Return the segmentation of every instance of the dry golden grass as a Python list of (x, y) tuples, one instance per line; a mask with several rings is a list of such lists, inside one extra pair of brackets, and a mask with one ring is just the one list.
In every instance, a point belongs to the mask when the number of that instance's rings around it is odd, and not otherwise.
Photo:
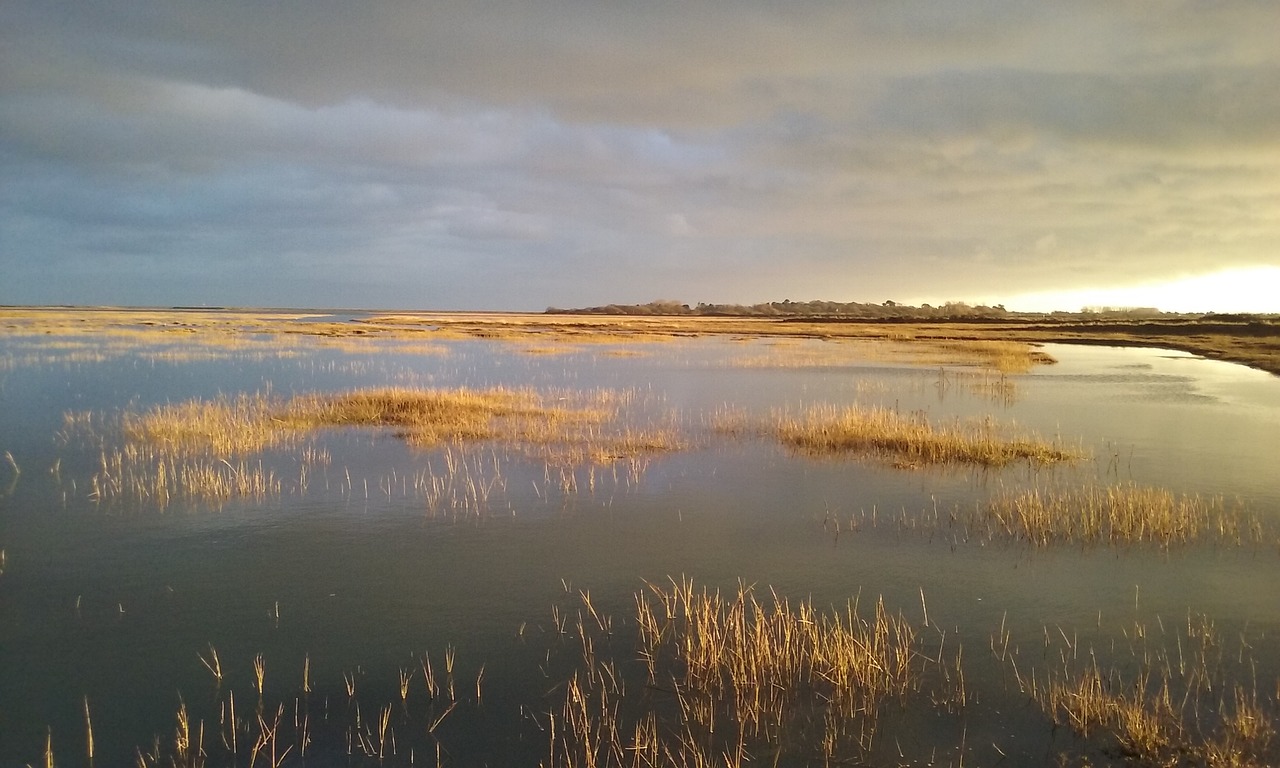
[(768, 431), (786, 445), (805, 453), (822, 456), (862, 454), (880, 457), (904, 467), (933, 464), (976, 464), (986, 466), (1002, 466), (1015, 461), (1026, 460), (1043, 463), (1073, 461), (1083, 457), (1081, 452), (1031, 435), (1013, 434), (990, 419), (934, 426), (923, 414), (905, 414), (882, 408), (815, 406), (800, 414), (778, 413)]
[[(175, 455), (206, 454), (225, 457), (236, 456), (286, 444), (297, 439), (298, 434), (273, 417), (273, 406), (269, 396), (259, 394), (204, 400), (197, 399), (153, 407), (141, 412), (126, 411), (121, 416), (121, 426), (126, 439), (129, 443), (152, 446)], [(69, 425), (76, 417), (68, 415)]]
[[(618, 343), (708, 335), (826, 339), (836, 338), (886, 340), (926, 349), (933, 344), (936, 354), (972, 354), (1003, 371), (1022, 371), (1028, 353), (1017, 351), (1011, 358), (998, 350), (1001, 342), (1016, 342), (1023, 345), (1054, 342), (1152, 346), (1183, 350), (1280, 373), (1280, 332), (1273, 326), (1221, 323), (1108, 323), (1046, 320), (1038, 323), (864, 322), (785, 321), (773, 318), (548, 315), (544, 314), (415, 312), (374, 316), (358, 322), (295, 322), (315, 315), (244, 310), (144, 310), (109, 308), (44, 308), (0, 307), (0, 329), (9, 334), (117, 334), (140, 338), (178, 332), (192, 337), (294, 334), (336, 338), (440, 339), (451, 338), (552, 339), (578, 343)], [(1043, 362), (1030, 352), (1031, 363)], [(965, 347), (979, 341), (977, 349)]]
[(534, 392), (498, 388), (486, 390), (450, 389), (383, 388), (352, 391), (347, 393), (302, 395), (293, 398), (277, 409), (275, 418), (285, 425), (296, 428), (349, 427), (398, 427), (406, 438), (417, 445), (431, 445), (452, 440), (477, 440), (512, 434), (528, 423), (557, 422), (572, 418), (604, 418), (598, 412), (583, 410), (572, 412), (568, 409), (546, 406)]
[[(117, 429), (124, 443), (104, 452), (101, 469), (93, 478), (92, 498), (152, 500), (163, 506), (172, 497), (214, 499), (279, 495), (284, 484), (262, 460), (247, 461), (265, 450), (292, 450), (300, 453), (290, 485), (304, 491), (314, 468), (330, 465), (332, 457), (311, 442), (317, 429), (388, 428), (414, 446), (431, 448), (478, 441), (502, 445), (542, 459), (556, 466), (562, 490), (578, 490), (577, 468), (627, 463), (627, 480), (638, 480), (646, 455), (681, 448), (684, 443), (676, 427), (662, 424), (633, 424), (621, 413), (634, 401), (634, 393), (605, 390), (540, 394), (531, 390), (386, 387), (336, 393), (304, 394), (285, 399), (259, 394), (194, 400), (121, 413), (115, 422), (90, 413), (66, 413), (61, 439), (79, 438), (109, 445)], [(415, 478), (414, 490), (425, 495), (434, 511), (443, 513), (442, 504), (462, 499), (468, 513), (481, 511), (495, 480), (478, 481), (468, 471), (458, 475), (458, 465), (446, 451), (446, 475)], [(374, 483), (390, 494), (398, 483), (408, 493), (408, 476)], [(597, 476), (593, 468), (584, 481), (593, 491)], [(345, 492), (356, 493), (348, 477)]]
[[(497, 388), (485, 390), (388, 387), (329, 394), (303, 394), (281, 401), (262, 394), (189, 401), (153, 407), (141, 412), (125, 412), (121, 418), (125, 437), (133, 443), (154, 445), (178, 454), (207, 453), (219, 456), (238, 455), (296, 443), (304, 431), (332, 427), (396, 427), (405, 438), (418, 445), (432, 445), (446, 441), (500, 438), (513, 441), (552, 441), (573, 436), (564, 430), (573, 425), (605, 423), (611, 416), (609, 397), (599, 393), (597, 399), (551, 405), (533, 391)], [(76, 421), (76, 416), (68, 414), (68, 425)]]
[[(876, 603), (871, 620), (861, 617), (856, 602), (851, 602), (844, 613), (824, 614), (804, 600), (793, 606), (775, 593), (768, 603), (760, 603), (751, 587), (740, 585), (737, 594), (726, 598), (686, 580), (671, 583), (670, 590), (653, 584), (636, 598), (641, 657), (649, 666), (650, 682), (686, 691), (689, 695), (728, 705), (750, 734), (757, 736), (776, 731), (803, 701), (822, 701), (845, 718), (873, 715), (885, 701), (904, 696), (917, 685), (922, 666), (914, 627), (900, 615), (889, 614), (881, 601)], [(688, 713), (698, 720), (700, 706), (691, 706)]]
[(982, 367), (990, 368), (1002, 373), (1024, 373), (1039, 365), (1052, 364), (1057, 361), (1046, 353), (1027, 342), (992, 340), (956, 340), (954, 341), (930, 341), (918, 342), (922, 346), (921, 355), (928, 355), (927, 350), (936, 350), (941, 353), (939, 363), (945, 362), (948, 355), (959, 355), (964, 359), (972, 360)]
[(1131, 484), (1091, 485), (1061, 489), (1036, 488), (998, 493), (981, 511), (986, 521), (1002, 535), (1042, 547), (1060, 543), (1105, 544), (1111, 545), (1151, 543), (1166, 547), (1206, 540), (1237, 545), (1261, 543), (1263, 534), (1259, 517), (1237, 506), (1229, 507), (1222, 498), (1175, 494), (1165, 489)]
[[(568, 611), (553, 610), (554, 625), (561, 635), (577, 636), (582, 648), (581, 666), (566, 683), (563, 706), (549, 717), (549, 768), (740, 766), (754, 763), (751, 755), (769, 755), (772, 764), (855, 764), (873, 746), (879, 715), (935, 679), (944, 656), (925, 656), (915, 627), (877, 601), (870, 616), (863, 616), (856, 601), (828, 614), (806, 600), (793, 604), (770, 590), (771, 598), (761, 601), (752, 587), (740, 584), (736, 592), (723, 596), (684, 579), (667, 587), (652, 584), (635, 595), (638, 655), (647, 667), (648, 684), (634, 696), (612, 658), (601, 654), (614, 634), (612, 618), (597, 611), (584, 591), (575, 627)], [(956, 691), (932, 692), (934, 704)]]
[(95, 502), (109, 502), (122, 499), (151, 503), (162, 509), (176, 499), (222, 502), (234, 498), (260, 500), (281, 495), (283, 481), (260, 460), (255, 462), (239, 460), (234, 464), (228, 460), (189, 456), (177, 457), (164, 451), (136, 445), (127, 446), (101, 452), (98, 471), (90, 478), (89, 499)]

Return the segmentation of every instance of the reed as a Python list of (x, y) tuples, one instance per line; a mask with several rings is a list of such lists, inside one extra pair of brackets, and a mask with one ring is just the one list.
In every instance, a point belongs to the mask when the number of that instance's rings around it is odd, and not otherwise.
[[(1059, 631), (1067, 648), (1059, 648), (1061, 667), (1020, 679), (1033, 700), (1055, 725), (1069, 728), (1090, 743), (1125, 755), (1126, 764), (1154, 768), (1173, 765), (1212, 768), (1247, 768), (1280, 764), (1280, 754), (1273, 740), (1280, 718), (1274, 698), (1259, 696), (1256, 666), (1244, 635), (1234, 666), (1226, 663), (1222, 637), (1207, 618), (1190, 614), (1185, 625), (1168, 638), (1162, 621), (1158, 630), (1136, 623), (1124, 632), (1130, 640), (1133, 658), (1104, 671), (1095, 649), (1085, 648)], [(1052, 655), (1047, 627), (1045, 657)], [(1176, 652), (1166, 646), (1171, 640), (1176, 646)]]
[(207, 658), (197, 652), (197, 657), (201, 663), (213, 676), (217, 684), (220, 686), (223, 679), (223, 674), (220, 660), (216, 649), (211, 643), (209, 646), (209, 657)]
[(234, 465), (227, 460), (202, 457), (180, 457), (146, 446), (127, 444), (122, 448), (101, 451), (98, 470), (90, 477), (89, 500), (103, 502), (122, 499), (153, 503), (162, 510), (174, 499), (223, 501), (233, 498), (245, 498), (260, 500), (280, 495), (283, 482), (260, 460), (254, 462), (240, 460)]
[(1149, 543), (1166, 548), (1206, 540), (1238, 546), (1262, 543), (1263, 529), (1260, 517), (1238, 505), (1227, 505), (1223, 498), (1176, 494), (1165, 489), (1129, 483), (1062, 488), (1033, 488), (1013, 491), (1001, 489), (980, 511), (980, 520), (1001, 535), (1042, 547), (1063, 543), (1118, 545)]
[[(630, 462), (630, 475), (638, 475), (643, 456), (684, 446), (678, 430), (669, 423), (638, 423), (627, 414), (628, 409), (648, 406), (633, 393), (608, 390), (538, 393), (531, 390), (489, 389), (375, 388), (336, 393), (312, 393), (281, 399), (263, 393), (162, 405), (109, 418), (90, 413), (67, 413), (59, 439), (102, 443), (100, 467), (90, 480), (90, 498), (98, 502), (124, 498), (165, 507), (172, 499), (224, 501), (233, 498), (263, 499), (280, 495), (286, 483), (270, 465), (252, 455), (272, 449), (297, 451), (298, 463), (289, 485), (304, 494), (311, 476), (333, 463), (331, 453), (314, 443), (314, 433), (326, 429), (390, 429), (415, 447), (444, 448), (447, 458), (456, 444), (481, 441), (511, 448), (562, 467)], [(418, 477), (417, 489), (427, 488), (431, 508), (463, 498), (470, 512), (478, 510), (491, 485), (476, 486), (474, 477), (457, 477), (451, 469), (445, 476)], [(382, 489), (391, 496), (394, 478)]]
[(890, 409), (854, 406), (815, 406), (797, 415), (785, 412), (777, 413), (767, 430), (786, 445), (810, 455), (831, 456), (854, 454), (878, 456), (903, 467), (937, 464), (975, 464), (985, 466), (1003, 466), (1019, 460), (1040, 463), (1068, 462), (1082, 458), (1082, 452), (1033, 435), (1012, 433), (991, 419), (935, 425), (922, 413), (904, 414)]
[(1024, 373), (1039, 365), (1049, 365), (1057, 362), (1054, 358), (1035, 346), (1022, 341), (1000, 340), (935, 340), (919, 342), (926, 351), (931, 348), (947, 353), (957, 354), (973, 361), (980, 366), (1005, 374), (1016, 373)]
[(95, 748), (94, 741), (94, 734), (90, 712), (89, 700), (87, 694), (83, 698), (83, 709), (86, 731), (86, 754), (89, 764), (93, 765)]
[[(877, 601), (869, 616), (863, 616), (856, 599), (833, 613), (821, 612), (809, 600), (792, 603), (771, 590), (769, 600), (759, 600), (753, 587), (740, 583), (736, 593), (722, 595), (683, 579), (667, 587), (651, 584), (635, 595), (636, 654), (647, 673), (647, 685), (635, 696), (604, 649), (613, 639), (612, 621), (595, 607), (588, 592), (579, 591), (581, 606), (573, 623), (557, 605), (552, 610), (558, 634), (579, 637), (581, 664), (565, 684), (563, 704), (549, 715), (547, 768), (614, 766), (735, 766), (753, 763), (752, 755), (770, 754), (774, 762), (810, 764), (856, 762), (872, 747), (878, 718), (889, 702), (902, 702), (934, 678), (944, 656), (923, 654), (924, 642), (912, 624)], [(964, 697), (951, 698), (964, 682), (955, 678), (933, 693), (934, 701), (962, 702)]]
[(298, 436), (296, 432), (280, 428), (279, 423), (272, 419), (270, 397), (264, 394), (244, 395), (233, 397), (220, 397), (214, 400), (194, 400), (152, 407), (140, 413), (125, 411), (121, 417), (121, 425), (125, 439), (134, 445), (147, 445), (173, 455), (207, 454), (222, 457), (233, 457), (285, 444)]
[[(919, 648), (914, 628), (900, 615), (889, 614), (881, 600), (876, 603), (870, 620), (860, 617), (856, 601), (849, 604), (844, 614), (823, 615), (805, 600), (795, 605), (774, 593), (770, 602), (761, 603), (750, 586), (740, 585), (736, 595), (728, 598), (694, 586), (692, 581), (672, 582), (670, 590), (654, 585), (636, 598), (642, 656), (657, 659), (670, 656), (675, 676), (666, 682), (688, 692), (732, 703), (736, 714), (756, 735), (776, 727), (801, 700), (823, 701), (846, 717), (874, 713), (885, 700), (905, 696), (919, 681)], [(669, 618), (663, 623), (654, 619), (663, 613)]]

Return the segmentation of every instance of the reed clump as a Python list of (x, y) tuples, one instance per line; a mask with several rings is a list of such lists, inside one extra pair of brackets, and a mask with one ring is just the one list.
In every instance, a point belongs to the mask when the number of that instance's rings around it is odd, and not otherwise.
[[(582, 663), (567, 681), (561, 709), (549, 713), (549, 768), (624, 766), (742, 766), (766, 756), (770, 764), (838, 764), (859, 762), (873, 749), (880, 714), (890, 702), (905, 703), (907, 698), (952, 673), (941, 651), (927, 653), (915, 626), (878, 600), (866, 616), (855, 599), (833, 612), (821, 611), (810, 601), (791, 602), (770, 589), (768, 598), (760, 598), (753, 587), (740, 583), (736, 591), (723, 595), (683, 578), (666, 586), (651, 584), (635, 594), (636, 652), (647, 674), (646, 684), (635, 692), (607, 649), (614, 640), (612, 620), (596, 610), (585, 591), (575, 625), (568, 612), (553, 608), (554, 626), (561, 637), (579, 636)], [(933, 703), (964, 701), (962, 681), (931, 692)], [(953, 651), (959, 672), (959, 645)]]
[(1037, 347), (1022, 341), (1000, 340), (935, 340), (922, 342), (926, 349), (932, 347), (947, 353), (956, 354), (969, 359), (981, 366), (1006, 374), (1028, 372), (1038, 365), (1051, 365), (1057, 362), (1054, 358)]
[(548, 406), (532, 391), (497, 388), (484, 390), (451, 389), (380, 388), (333, 394), (313, 394), (296, 396), (277, 409), (275, 416), (283, 425), (298, 428), (349, 427), (396, 427), (402, 430), (401, 434), (416, 445), (430, 445), (453, 440), (475, 440), (492, 438), (504, 433), (510, 434), (528, 423), (560, 422), (572, 418), (599, 419), (604, 415), (583, 409), (571, 413), (567, 408)]
[(1041, 463), (1068, 462), (1082, 458), (1082, 452), (1031, 434), (1012, 433), (989, 418), (935, 426), (923, 413), (902, 414), (894, 409), (856, 406), (815, 406), (799, 414), (781, 413), (775, 415), (770, 431), (783, 443), (799, 451), (820, 456), (859, 454), (878, 456), (905, 467), (935, 464), (973, 464), (996, 467), (1023, 460)]
[[(775, 593), (762, 603), (752, 587), (740, 584), (736, 594), (726, 597), (686, 580), (671, 583), (670, 590), (653, 584), (636, 598), (641, 657), (650, 661), (650, 682), (672, 686), (709, 702), (725, 702), (753, 736), (775, 734), (799, 706), (820, 701), (843, 718), (872, 717), (886, 700), (903, 697), (917, 686), (920, 678), (919, 647), (914, 627), (903, 616), (889, 613), (881, 600), (876, 602), (870, 619), (861, 616), (856, 600), (849, 603), (844, 613), (825, 614), (803, 599), (795, 604)], [(691, 706), (689, 713), (699, 720), (699, 706)]]
[[(628, 415), (630, 409), (648, 407), (632, 393), (609, 390), (540, 393), (520, 388), (458, 389), (387, 387), (332, 393), (307, 393), (284, 398), (258, 393), (164, 404), (107, 418), (93, 413), (66, 413), (61, 440), (81, 439), (103, 445), (99, 471), (92, 477), (90, 498), (99, 501), (123, 497), (166, 504), (171, 498), (226, 500), (234, 497), (261, 498), (280, 494), (284, 485), (274, 469), (284, 457), (264, 458), (267, 451), (293, 451), (297, 454), (293, 487), (305, 492), (309, 478), (332, 463), (332, 455), (314, 442), (318, 431), (330, 429), (387, 429), (414, 446), (434, 449), (458, 444), (482, 442), (503, 445), (561, 466), (598, 466), (641, 461), (650, 454), (683, 447), (679, 432), (670, 422), (637, 420)], [(484, 508), (468, 476), (459, 481), (449, 469), (444, 487), (435, 475), (429, 484), (414, 483), (437, 503), (458, 497), (453, 491), (465, 486), (470, 510)], [(390, 495), (396, 482), (394, 476), (385, 491)], [(345, 487), (353, 490), (348, 474)]]
[(981, 511), (986, 523), (1002, 535), (1041, 547), (1064, 543), (1120, 545), (1150, 543), (1166, 548), (1206, 540), (1237, 546), (1262, 543), (1263, 535), (1262, 525), (1257, 515), (1237, 505), (1228, 505), (1221, 496), (1182, 495), (1160, 488), (1129, 483), (1062, 488), (1035, 488), (998, 492)]
[[(273, 415), (272, 399), (266, 394), (245, 394), (233, 397), (222, 396), (212, 400), (194, 399), (178, 403), (158, 405), (141, 412), (126, 411), (121, 416), (121, 427), (127, 442), (137, 445), (149, 445), (175, 455), (209, 454), (219, 456), (237, 456), (287, 444), (298, 437), (297, 433), (284, 427)], [(74, 419), (67, 418), (69, 426)]]

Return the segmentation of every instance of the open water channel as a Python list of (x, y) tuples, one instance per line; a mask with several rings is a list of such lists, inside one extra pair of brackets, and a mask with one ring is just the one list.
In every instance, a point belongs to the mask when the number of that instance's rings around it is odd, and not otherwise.
[[(644, 764), (637, 750), (597, 754), (564, 741), (568, 685), (592, 653), (616, 678), (591, 722), (617, 724), (621, 744), (652, 714), (665, 764), (699, 765), (688, 745), (700, 743), (715, 765), (1124, 765), (1133, 750), (1101, 726), (1084, 735), (1037, 704), (1037, 691), (1095, 666), (1107, 689), (1160, 701), (1166, 680), (1188, 761), (1201, 760), (1240, 703), (1274, 726), (1280, 681), (1280, 379), (1250, 369), (1154, 349), (1048, 346), (1057, 363), (992, 383), (1000, 375), (868, 355), (831, 356), (830, 342), (708, 339), (539, 350), (508, 341), (370, 342), (360, 347), (268, 339), (245, 347), (201, 348), (113, 339), (8, 336), (0, 340), (0, 455), (0, 578), (0, 765), (210, 765), (537, 765)], [(246, 393), (329, 392), (382, 385), (627, 391), (630, 417), (677, 428), (685, 447), (611, 465), (562, 467), (499, 445), (412, 448), (390, 430), (327, 430), (311, 438), (330, 457), (306, 475), (288, 451), (264, 453), (281, 486), (264, 497), (158, 502), (94, 494), (94, 478), (113, 439), (107, 427), (90, 436), (67, 427), (66, 413), (105, 423), (124, 409)], [(637, 597), (690, 582), (734, 600), (746, 584), (763, 606), (809, 601), (819, 614), (873, 617), (877, 601), (912, 628), (915, 678), (907, 691), (849, 719), (834, 749), (820, 748), (829, 704), (819, 687), (770, 732), (746, 735), (730, 713), (709, 724), (681, 715), (678, 660), (650, 681), (637, 651)], [(986, 417), (1082, 449), (1088, 457), (1070, 466), (902, 467), (870, 457), (807, 457), (754, 432), (717, 430), (727, 413), (752, 417), (817, 403), (874, 405), (927, 415), (933, 422)], [(974, 510), (1009, 488), (1146, 485), (1186, 496), (1217, 497), (1258, 521), (1261, 537), (1173, 545), (1060, 543), (1038, 547), (979, 524)], [(1275, 759), (1274, 742), (1254, 759)]]

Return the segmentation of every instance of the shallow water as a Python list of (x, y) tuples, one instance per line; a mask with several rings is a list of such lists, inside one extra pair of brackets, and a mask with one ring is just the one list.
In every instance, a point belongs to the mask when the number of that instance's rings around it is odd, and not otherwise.
[[(203, 725), (211, 765), (232, 764), (213, 748), (229, 690), (240, 702), (239, 718), (254, 717), (253, 658), (263, 656), (267, 721), (280, 701), (287, 721), (301, 711), (318, 721), (306, 765), (361, 764), (361, 741), (390, 702), (395, 746), (379, 741), (385, 764), (432, 764), (437, 744), (446, 765), (535, 765), (548, 759), (547, 714), (563, 706), (563, 685), (580, 650), (581, 590), (614, 629), (596, 638), (639, 692), (645, 682), (633, 648), (635, 592), (683, 578), (732, 594), (740, 583), (838, 611), (855, 597), (866, 610), (878, 599), (916, 624), (924, 647), (943, 654), (961, 648), (968, 700), (961, 706), (934, 703), (926, 692), (881, 714), (876, 738), (856, 756), (873, 764), (1043, 765), (1059, 754), (1085, 754), (1097, 765), (1120, 759), (1112, 747), (1067, 736), (1031, 703), (1025, 681), (1093, 654), (1104, 666), (1132, 664), (1134, 645), (1190, 654), (1187, 627), (1206, 616), (1218, 629), (1222, 673), (1255, 675), (1273, 713), (1280, 665), (1280, 482), (1275, 455), (1280, 424), (1280, 378), (1163, 350), (1049, 346), (1058, 363), (1012, 378), (1016, 392), (993, 398), (974, 371), (865, 358), (796, 356), (825, 342), (792, 342), (775, 366), (759, 362), (779, 350), (770, 342), (715, 339), (568, 349), (540, 355), (511, 342), (450, 341), (426, 351), (400, 342), (370, 342), (366, 351), (301, 342), (165, 356), (179, 347), (100, 341), (98, 356), (59, 351), (45, 338), (0, 339), (0, 446), (22, 468), (0, 465), (0, 764), (40, 763), (48, 742), (59, 765), (86, 764), (85, 701), (91, 710), (96, 765), (131, 764), (137, 751), (170, 750), (180, 703)], [(442, 451), (413, 450), (388, 432), (323, 433), (332, 461), (297, 489), (288, 455), (268, 455), (288, 478), (281, 495), (261, 501), (156, 505), (87, 498), (100, 449), (82, 439), (61, 437), (64, 412), (103, 412), (243, 392), (329, 391), (382, 384), (634, 390), (631, 419), (674, 419), (689, 441), (687, 450), (649, 457), (634, 478), (626, 468), (578, 469), (569, 491), (543, 462), (497, 447), (450, 448), (491, 492), (480, 508), (431, 507), (407, 478), (443, 467)], [(897, 469), (875, 461), (799, 457), (761, 437), (720, 435), (710, 425), (717, 413), (855, 403), (926, 412), (935, 421), (986, 415), (1085, 449), (1091, 457), (1068, 468)], [(962, 517), (1000, 487), (1091, 482), (1138, 482), (1188, 494), (1225, 495), (1257, 513), (1268, 531), (1262, 545), (1206, 544), (1179, 548), (1070, 546), (1038, 550), (975, 531)], [(428, 734), (446, 705), (427, 699), (419, 660), (427, 652), (438, 669), (448, 648), (456, 649), (458, 705)], [(226, 675), (219, 688), (199, 659), (215, 647)], [(416, 668), (411, 694), (400, 702), (398, 674)], [(779, 764), (807, 764), (813, 755), (798, 748)], [(304, 662), (314, 690), (301, 692)], [(1237, 650), (1249, 642), (1253, 665)]]

